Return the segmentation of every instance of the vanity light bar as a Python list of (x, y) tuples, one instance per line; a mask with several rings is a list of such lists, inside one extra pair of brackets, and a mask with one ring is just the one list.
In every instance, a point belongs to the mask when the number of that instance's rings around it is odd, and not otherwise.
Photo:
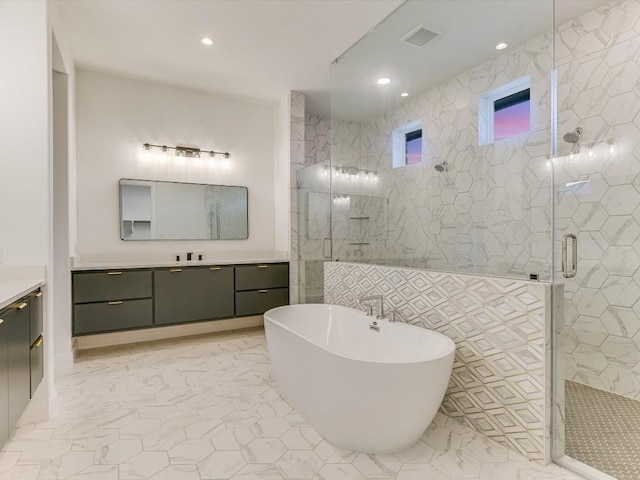
[(145, 151), (149, 151), (153, 148), (160, 148), (164, 152), (171, 150), (175, 150), (175, 155), (178, 156), (183, 157), (200, 158), (202, 154), (208, 154), (212, 158), (217, 155), (222, 156), (227, 159), (231, 158), (231, 154), (227, 152), (219, 152), (211, 150), (202, 150), (196, 147), (176, 146), (157, 145), (153, 144), (145, 143), (142, 146)]

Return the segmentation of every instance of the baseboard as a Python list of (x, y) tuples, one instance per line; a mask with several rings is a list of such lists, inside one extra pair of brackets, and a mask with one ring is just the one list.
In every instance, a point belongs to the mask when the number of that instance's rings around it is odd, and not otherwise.
[(263, 315), (186, 324), (125, 331), (74, 337), (74, 349), (81, 350), (113, 346), (190, 336), (249, 328), (263, 326)]

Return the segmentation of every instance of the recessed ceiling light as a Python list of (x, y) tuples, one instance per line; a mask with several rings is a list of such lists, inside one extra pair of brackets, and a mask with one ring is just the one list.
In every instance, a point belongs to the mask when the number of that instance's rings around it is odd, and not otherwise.
[(384, 77), (377, 80), (377, 83), (381, 85), (386, 85), (390, 83), (391, 81), (391, 79), (386, 77)]
[(201, 43), (207, 46), (209, 46), (213, 45), (214, 41), (210, 38), (209, 37), (205, 37), (201, 39)]
[(508, 44), (503, 42), (500, 43), (495, 46), (496, 50), (502, 50), (507, 48), (508, 46)]
[(405, 97), (409, 96), (409, 93), (405, 92), (403, 92), (402, 94), (401, 92), (401, 97)]

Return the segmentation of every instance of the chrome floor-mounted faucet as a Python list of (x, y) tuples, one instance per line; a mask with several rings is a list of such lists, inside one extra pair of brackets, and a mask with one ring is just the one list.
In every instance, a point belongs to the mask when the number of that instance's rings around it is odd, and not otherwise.
[[(384, 299), (383, 295), (377, 294), (378, 295), (364, 296), (358, 298), (358, 304), (361, 305), (365, 302), (376, 300), (377, 302), (377, 309), (378, 315), (374, 318), (379, 319), (385, 319), (384, 308)], [(373, 307), (369, 304), (368, 315), (373, 317)]]

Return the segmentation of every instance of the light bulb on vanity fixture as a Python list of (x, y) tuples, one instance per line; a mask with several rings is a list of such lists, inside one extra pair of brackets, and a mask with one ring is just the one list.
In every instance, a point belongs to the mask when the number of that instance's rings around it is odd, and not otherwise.
[(204, 150), (197, 147), (179, 146), (155, 145), (157, 144), (144, 143), (142, 146), (142, 157), (144, 161), (148, 161), (151, 159), (151, 155), (154, 149), (160, 149), (159, 161), (164, 162), (168, 160), (168, 150), (175, 150), (176, 163), (183, 165), (186, 161), (187, 158), (191, 158), (197, 166), (198, 165), (202, 164), (202, 154), (208, 154), (211, 159), (218, 157), (223, 157), (224, 159), (222, 166), (229, 169), (230, 163), (229, 159), (232, 155), (228, 152), (220, 152), (212, 150)]

